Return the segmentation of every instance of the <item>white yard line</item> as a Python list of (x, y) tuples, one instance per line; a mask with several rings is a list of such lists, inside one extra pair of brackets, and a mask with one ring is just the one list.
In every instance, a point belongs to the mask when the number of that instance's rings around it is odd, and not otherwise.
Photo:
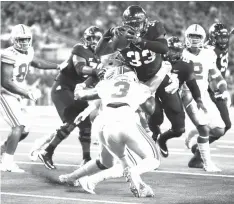
[[(201, 173), (194, 173), (178, 171), (173, 171), (159, 170), (155, 170), (157, 171), (152, 171), (152, 173), (159, 173), (172, 174), (189, 175), (198, 176), (202, 176), (219, 177), (230, 178), (234, 178), (234, 175), (221, 174)], [(19, 164), (34, 165), (44, 165), (40, 162), (30, 162), (17, 161), (15, 162)], [(72, 167), (79, 167), (79, 165), (71, 164), (65, 164), (59, 163), (55, 163), (55, 166)]]
[(232, 149), (234, 149), (234, 146), (222, 145), (215, 145), (219, 148)]
[(118, 204), (138, 204), (140, 203), (126, 202), (122, 202), (106, 200), (102, 200), (86, 199), (73, 198), (63, 197), (51, 196), (39, 195), (25, 194), (17, 193), (5, 192), (1, 192), (0, 194), (3, 195), (7, 196), (11, 196), (28, 197), (36, 198), (49, 199), (57, 200), (74, 201), (90, 202), (93, 203), (101, 203)]

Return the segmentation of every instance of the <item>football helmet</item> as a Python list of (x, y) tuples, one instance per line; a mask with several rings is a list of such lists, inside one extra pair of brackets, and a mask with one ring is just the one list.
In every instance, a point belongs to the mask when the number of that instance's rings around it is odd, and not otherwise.
[(83, 38), (86, 46), (90, 47), (94, 50), (96, 47), (99, 41), (103, 35), (101, 29), (95, 26), (91, 26), (89, 27), (84, 31)]
[(13, 43), (13, 47), (18, 50), (25, 52), (32, 46), (32, 33), (29, 27), (23, 24), (18, 24), (12, 28), (11, 35), (11, 42)]
[(146, 31), (148, 23), (148, 19), (146, 13), (142, 7), (135, 5), (130, 5), (123, 13), (123, 24), (124, 26), (128, 26), (132, 28), (136, 31), (136, 33), (140, 35)]
[(221, 49), (227, 49), (229, 44), (229, 36), (230, 36), (227, 28), (224, 24), (220, 23), (215, 23), (210, 27), (209, 32), (209, 43), (214, 46), (216, 46)]
[(131, 70), (131, 68), (124, 65), (122, 66), (114, 67), (110, 69), (107, 70), (104, 76), (104, 79), (117, 79), (123, 81), (137, 81), (137, 82), (139, 81), (136, 74), (132, 68)]
[(169, 51), (164, 56), (164, 60), (167, 61), (171, 62), (172, 63), (180, 59), (181, 58), (184, 47), (183, 43), (182, 42), (178, 37), (173, 36), (167, 39)]
[(186, 29), (185, 34), (185, 44), (187, 48), (202, 48), (204, 46), (204, 42), (206, 37), (206, 33), (203, 27), (197, 24), (192, 24)]

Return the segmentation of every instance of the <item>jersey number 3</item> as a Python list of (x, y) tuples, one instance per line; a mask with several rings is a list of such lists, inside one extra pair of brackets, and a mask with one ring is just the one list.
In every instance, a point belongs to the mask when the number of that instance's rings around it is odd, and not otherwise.
[(156, 57), (156, 54), (153, 52), (147, 49), (148, 50), (144, 50), (141, 52), (135, 51), (131, 51), (127, 52), (127, 57), (131, 59), (130, 64), (131, 65), (137, 67), (143, 66), (141, 65), (144, 64), (148, 64), (154, 61)]
[(115, 89), (115, 93), (111, 95), (113, 98), (118, 98), (125, 97), (128, 93), (130, 85), (129, 83), (122, 81), (118, 81), (120, 82), (116, 82), (114, 85)]

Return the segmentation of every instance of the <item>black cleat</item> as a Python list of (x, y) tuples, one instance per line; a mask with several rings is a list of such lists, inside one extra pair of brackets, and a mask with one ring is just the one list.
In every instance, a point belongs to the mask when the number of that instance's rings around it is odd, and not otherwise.
[(166, 158), (168, 157), (169, 153), (168, 154), (168, 149), (166, 144), (166, 140), (165, 142), (159, 135), (158, 141), (158, 145), (162, 156)]
[(188, 164), (188, 167), (191, 168), (203, 168), (204, 164), (203, 165), (203, 161), (200, 154), (199, 150), (196, 150), (194, 155), (190, 160)]
[(38, 155), (39, 159), (44, 163), (45, 167), (51, 170), (52, 169), (56, 169), (56, 168), (53, 163), (52, 156), (52, 154), (47, 153), (49, 152), (41, 153), (41, 151)]

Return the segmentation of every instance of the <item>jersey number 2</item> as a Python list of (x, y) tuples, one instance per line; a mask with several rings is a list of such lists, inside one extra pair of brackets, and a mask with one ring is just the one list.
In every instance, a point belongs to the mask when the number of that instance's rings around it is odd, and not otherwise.
[(202, 64), (197, 62), (194, 62), (194, 71), (195, 77), (198, 81), (199, 80), (203, 79), (203, 74), (202, 76), (203, 69)]
[(114, 86), (116, 89), (115, 88), (115, 93), (111, 95), (113, 98), (118, 98), (125, 97), (128, 93), (130, 85), (129, 83), (122, 81), (118, 81), (120, 82), (116, 82), (114, 85)]

